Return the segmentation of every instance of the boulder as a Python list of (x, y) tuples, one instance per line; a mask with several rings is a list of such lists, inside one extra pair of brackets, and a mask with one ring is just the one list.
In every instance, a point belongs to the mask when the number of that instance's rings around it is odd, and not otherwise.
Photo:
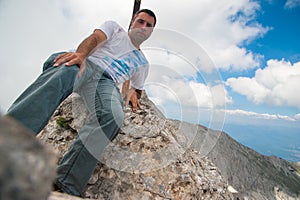
[(52, 187), (52, 183), (55, 177), (56, 163), (54, 153), (41, 144), (32, 132), (8, 116), (0, 118), (0, 193), (0, 199), (7, 200), (45, 200), (47, 199)]

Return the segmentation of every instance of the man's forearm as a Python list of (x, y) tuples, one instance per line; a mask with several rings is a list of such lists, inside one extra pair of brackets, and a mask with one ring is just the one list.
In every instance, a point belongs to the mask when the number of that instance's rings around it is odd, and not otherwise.
[(100, 30), (95, 30), (91, 35), (81, 42), (77, 49), (75, 53), (67, 52), (56, 57), (54, 61), (56, 63), (52, 66), (57, 67), (64, 63), (67, 65), (65, 66), (77, 65), (81, 66), (81, 65), (87, 57), (88, 56), (97, 48), (103, 43), (105, 42), (107, 38), (105, 34), (105, 33)]
[(89, 54), (90, 54), (101, 44), (106, 40), (106, 36), (105, 35), (102, 31), (98, 30), (96, 30), (96, 31), (84, 40), (81, 42), (76, 51), (76, 53), (79, 53), (86, 58)]
[(86, 58), (98, 45), (98, 43), (96, 37), (93, 35), (90, 36), (81, 42), (76, 51), (76, 53), (80, 53), (82, 56)]

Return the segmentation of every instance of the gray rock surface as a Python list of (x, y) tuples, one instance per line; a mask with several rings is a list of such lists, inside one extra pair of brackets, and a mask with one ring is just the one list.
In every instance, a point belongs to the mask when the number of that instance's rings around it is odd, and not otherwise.
[[(234, 187), (238, 192), (239, 199), (253, 199), (264, 200), (287, 199), (300, 199), (300, 177), (295, 168), (292, 164), (284, 160), (274, 156), (264, 156), (232, 139), (230, 136), (223, 132), (210, 130), (210, 135), (215, 135), (218, 139), (214, 146), (207, 155), (220, 170), (223, 177), (228, 180), (228, 184)], [(194, 149), (198, 150), (200, 145), (198, 141), (205, 136), (205, 132), (197, 132), (199, 133), (196, 138), (193, 145)], [(279, 198), (280, 196), (286, 198)]]
[(0, 200), (46, 200), (51, 191), (52, 183), (55, 177), (56, 163), (54, 154), (37, 140), (33, 133), (14, 120), (8, 117), (1, 117), (0, 120), (0, 191)]
[[(142, 109), (133, 114), (129, 107), (125, 111), (125, 117), (124, 126), (115, 140), (108, 146), (95, 170), (94, 174), (91, 178), (85, 193), (85, 198), (100, 199), (233, 199), (255, 199), (259, 200), (286, 199), (299, 199), (300, 187), (300, 177), (295, 168), (291, 163), (276, 157), (270, 157), (264, 156), (242, 145), (223, 132), (212, 130), (200, 125), (195, 125), (174, 120), (167, 119), (156, 109), (155, 105), (144, 96), (141, 103)], [(72, 94), (57, 110), (48, 125), (39, 135), (41, 140), (56, 150), (58, 158), (62, 157), (72, 143), (84, 121), (88, 118), (80, 97)]]
[(63, 193), (57, 192), (52, 192), (48, 199), (49, 200), (83, 200), (83, 198), (81, 198), (74, 196)]
[[(85, 198), (98, 199), (206, 199), (233, 199), (232, 194), (227, 190), (228, 185), (221, 175), (218, 169), (208, 158), (203, 156), (198, 152), (194, 150), (186, 148), (189, 144), (189, 140), (181, 131), (180, 122), (166, 119), (145, 96), (142, 100), (142, 109), (133, 114), (130, 108), (125, 110), (125, 115), (124, 126), (115, 140), (106, 148), (94, 173), (90, 180), (85, 193)], [(82, 124), (82, 120), (87, 119), (86, 115), (86, 111), (82, 110), (82, 105), (80, 97), (72, 95), (58, 108), (48, 125), (38, 136), (44, 143), (52, 146), (60, 159), (72, 143), (72, 140), (76, 137), (78, 129)], [(82, 116), (80, 121), (74, 120), (76, 112)]]

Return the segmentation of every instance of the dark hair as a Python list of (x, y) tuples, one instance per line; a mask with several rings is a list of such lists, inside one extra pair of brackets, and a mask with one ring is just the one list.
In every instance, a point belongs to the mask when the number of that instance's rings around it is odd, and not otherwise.
[(153, 11), (152, 11), (148, 9), (142, 9), (138, 11), (137, 11), (134, 16), (133, 19), (133, 21), (138, 14), (143, 12), (148, 14), (149, 15), (154, 18), (154, 22), (153, 26), (155, 26), (156, 22), (156, 17)]

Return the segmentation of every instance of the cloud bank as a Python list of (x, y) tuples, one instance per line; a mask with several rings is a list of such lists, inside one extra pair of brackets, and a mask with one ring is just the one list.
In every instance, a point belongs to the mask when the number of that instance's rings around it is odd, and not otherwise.
[(299, 87), (300, 83), (300, 62), (295, 63), (293, 64), (287, 61), (283, 60), (268, 60), (266, 68), (256, 70), (255, 76), (253, 78), (243, 77), (234, 78), (230, 78), (225, 82), (232, 90), (242, 95), (244, 95), (251, 101), (257, 104), (270, 104), (276, 106), (290, 106), (300, 108), (300, 97), (299, 93), (300, 91)]
[[(217, 67), (228, 70), (238, 70), (251, 69), (259, 66), (260, 62), (261, 56), (249, 51), (241, 46), (244, 44), (249, 42), (256, 38), (263, 36), (269, 29), (255, 21), (256, 13), (261, 10), (259, 4), (256, 2), (246, 0), (238, 1), (228, 1), (206, 0), (197, 1), (195, 0), (189, 0), (179, 3), (175, 3), (171, 0), (164, 0), (159, 3), (154, 1), (145, 1), (142, 3), (146, 6), (153, 7), (158, 11), (159, 17), (158, 24), (163, 28), (170, 28), (186, 35), (199, 43), (199, 45), (203, 47), (214, 62)], [(170, 15), (168, 11), (171, 9)]]

